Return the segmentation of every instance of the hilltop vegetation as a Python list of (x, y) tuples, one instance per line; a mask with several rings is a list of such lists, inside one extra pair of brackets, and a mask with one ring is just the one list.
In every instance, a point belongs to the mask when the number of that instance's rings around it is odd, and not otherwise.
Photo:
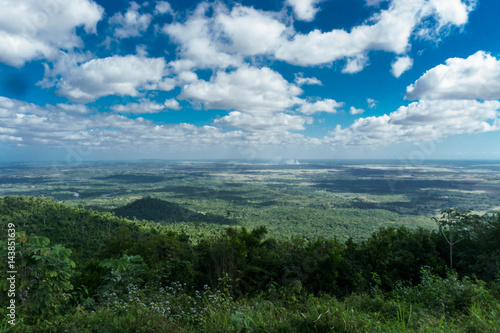
[[(441, 233), (429, 229), (382, 228), (363, 241), (295, 237), (287, 241), (268, 237), (266, 228), (230, 227), (214, 236), (199, 238), (193, 244), (191, 235), (171, 231), (168, 225), (140, 220), (133, 221), (106, 213), (83, 209), (44, 198), (7, 196), (0, 198), (0, 220), (4, 234), (9, 222), (16, 225), (18, 282), (16, 325), (11, 327), (6, 321), (7, 298), (1, 298), (2, 330), (16, 332), (366, 332), (437, 332), (496, 332), (500, 327), (500, 284), (498, 280), (500, 257), (500, 215), (477, 215), (464, 210), (454, 226), (466, 226), (450, 230), (459, 241), (454, 247), (454, 270), (449, 269), (449, 245)], [(6, 243), (2, 240), (3, 257), (8, 253)], [(6, 281), (6, 270), (2, 270), (1, 281)]]
[(103, 240), (112, 237), (120, 227), (127, 228), (132, 234), (139, 235), (140, 229), (145, 230), (161, 226), (145, 221), (132, 222), (126, 219), (117, 217), (105, 212), (98, 212), (68, 205), (49, 198), (39, 197), (25, 197), (8, 196), (0, 198), (0, 213), (1, 229), (5, 232), (7, 223), (11, 222), (15, 224), (19, 231), (23, 231), (28, 235), (33, 233), (39, 236), (44, 236), (50, 238), (52, 243), (60, 243), (69, 248), (80, 257), (85, 260), (93, 257), (102, 245)]
[(223, 224), (229, 224), (232, 222), (224, 217), (223, 217), (212, 214), (201, 214), (185, 208), (177, 204), (163, 200), (149, 197), (136, 200), (121, 207), (114, 209), (113, 212), (118, 216), (125, 217), (129, 219), (138, 219), (168, 223), (185, 222), (199, 222)]
[(185, 232), (191, 239), (221, 234), (227, 227), (237, 225), (251, 229), (266, 225), (269, 236), (276, 239), (291, 239), (297, 235), (311, 239), (320, 237), (335, 238), (345, 243), (351, 236), (355, 241), (364, 240), (381, 227), (436, 228), (431, 218), (449, 206), (464, 210), (472, 207), (482, 214), (499, 210), (500, 195), (499, 164), (483, 162), (434, 162), (417, 165), (407, 165), (394, 161), (363, 162), (359, 161), (312, 161), (297, 165), (226, 162), (170, 162), (154, 161), (120, 163), (106, 162), (84, 163), (74, 166), (61, 166), (26, 164), (0, 164), (0, 196), (13, 195), (45, 196), (74, 205), (133, 219), (159, 222), (178, 232)]

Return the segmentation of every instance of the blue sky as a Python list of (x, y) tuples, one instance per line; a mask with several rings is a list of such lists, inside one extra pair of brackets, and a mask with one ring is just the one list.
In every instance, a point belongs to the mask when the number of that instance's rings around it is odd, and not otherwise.
[(500, 2), (493, 0), (369, 0), (167, 1), (5, 0), (0, 2), (0, 161), (72, 161), (114, 159), (270, 159), (278, 161), (312, 158), (391, 158), (417, 162), (424, 159), (500, 159), (500, 21)]

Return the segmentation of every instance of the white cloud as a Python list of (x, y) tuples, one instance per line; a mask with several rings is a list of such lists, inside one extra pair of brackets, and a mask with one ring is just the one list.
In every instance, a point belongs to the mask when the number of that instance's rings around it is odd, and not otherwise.
[(140, 34), (147, 30), (152, 19), (152, 14), (140, 14), (138, 10), (139, 10), (140, 6), (135, 2), (131, 2), (130, 7), (125, 14), (117, 13), (109, 19), (109, 25), (115, 26), (114, 31), (114, 36), (118, 38), (122, 38), (137, 37), (142, 35)]
[[(411, 0), (392, 0), (388, 9), (380, 11), (374, 15), (363, 24), (352, 28), (350, 32), (338, 29), (327, 32), (322, 32), (316, 29), (306, 34), (296, 34), (292, 40), (282, 44), (275, 54), (277, 58), (296, 65), (309, 66), (330, 63), (337, 60), (346, 58), (350, 59), (344, 71), (350, 73), (358, 71), (364, 66), (360, 59), (364, 58), (367, 52), (371, 50), (381, 50), (401, 54), (407, 51), (410, 46), (409, 42), (413, 32), (422, 35), (428, 34), (432, 31), (431, 27), (421, 24), (428, 16), (436, 18), (438, 29), (454, 25), (461, 25), (466, 24), (468, 13), (474, 8), (457, 0), (444, 0), (445, 6), (441, 1)], [(448, 12), (443, 8), (452, 8), (453, 12)], [(424, 29), (426, 33), (419, 33), (418, 29)]]
[(378, 101), (375, 100), (371, 98), (367, 98), (367, 103), (369, 108), (371, 109), (375, 108), (378, 102)]
[(180, 109), (179, 103), (174, 99), (168, 99), (162, 104), (146, 99), (141, 99), (139, 103), (129, 103), (124, 105), (120, 104), (112, 106), (111, 109), (119, 113), (143, 114), (152, 113), (157, 113), (163, 111), (167, 109), (176, 110)]
[(116, 152), (118, 149), (128, 152), (143, 153), (150, 149), (157, 153), (167, 146), (177, 147), (181, 151), (191, 147), (219, 145), (225, 145), (243, 136), (241, 131), (224, 132), (219, 128), (212, 126), (205, 126), (199, 127), (189, 124), (157, 125), (141, 117), (134, 119), (111, 113), (99, 113), (92, 115), (86, 115), (78, 113), (68, 113), (64, 110), (55, 106), (41, 107), (33, 104), (11, 99), (0, 97), (0, 140), (13, 145), (20, 145), (54, 147), (88, 147), (83, 149), (92, 149)]
[(242, 128), (245, 130), (255, 131), (278, 132), (284, 132), (294, 130), (302, 130), (306, 129), (303, 125), (313, 123), (311, 118), (281, 113), (262, 115), (254, 115), (237, 111), (233, 111), (226, 116), (215, 120), (214, 124), (221, 126), (228, 126)]
[[(187, 123), (163, 125), (158, 125), (141, 117), (133, 119), (113, 113), (101, 113), (91, 114), (67, 113), (63, 110), (53, 106), (43, 107), (21, 101), (0, 97), (0, 141), (11, 146), (65, 148), (68, 153), (67, 158), (88, 158), (93, 155), (106, 159), (133, 155), (139, 157), (176, 156), (180, 157), (193, 156), (213, 157), (222, 152), (232, 152), (239, 156), (248, 156), (247, 153), (260, 154), (267, 151), (270, 156), (276, 156), (272, 147), (279, 145), (293, 152), (300, 148), (308, 151), (312, 147), (321, 144), (321, 140), (288, 131), (302, 130), (305, 125), (313, 122), (311, 118), (279, 113), (271, 116), (241, 115), (240, 120), (233, 111), (226, 117), (216, 120), (217, 126), (197, 126)], [(221, 126), (240, 126), (249, 130), (236, 130), (224, 131)]]
[[(174, 22), (163, 27), (162, 31), (180, 45), (180, 52), (183, 56), (182, 63), (183, 70), (188, 70), (194, 67), (199, 68), (211, 68), (215, 67), (224, 68), (231, 66), (238, 66), (242, 64), (242, 58), (259, 54), (272, 54), (279, 46), (287, 32), (287, 26), (278, 20), (278, 13), (260, 11), (253, 8), (239, 5), (234, 6), (230, 12), (223, 4), (211, 5), (202, 2), (194, 12), (184, 23)], [(211, 17), (207, 17), (207, 12), (211, 8), (214, 12)]]
[(336, 113), (338, 108), (342, 107), (345, 103), (339, 103), (332, 99), (323, 99), (325, 100), (320, 100), (313, 103), (303, 102), (298, 111), (304, 114), (311, 115), (311, 114), (319, 112)]
[(172, 91), (177, 85), (181, 84), (181, 82), (178, 78), (166, 77), (161, 80), (156, 82), (152, 82), (145, 85), (144, 84), (144, 89), (149, 90)]
[(80, 104), (67, 104), (59, 103), (55, 106), (57, 106), (57, 108), (61, 109), (67, 112), (71, 112), (83, 114), (89, 113), (90, 111), (88, 107), (84, 105)]
[(406, 99), (417, 99), (421, 98), (432, 99), (500, 99), (500, 60), (483, 51), (479, 51), (465, 59), (459, 58), (450, 58), (443, 64), (437, 66), (429, 70), (424, 74), (413, 84), (407, 87)]
[(400, 108), (390, 114), (377, 117), (358, 118), (350, 127), (343, 129), (339, 126), (329, 134), (333, 136), (325, 140), (335, 145), (384, 145), (409, 141), (433, 140), (438, 138), (466, 133), (479, 133), (500, 130), (500, 101), (494, 101), (456, 100), (438, 101), (422, 100)]
[(188, 83), (197, 81), (198, 79), (198, 77), (196, 73), (189, 71), (184, 71), (180, 73), (179, 72), (177, 79), (178, 77), (178, 80), (184, 83)]
[(309, 77), (303, 77), (303, 74), (301, 73), (295, 75), (295, 83), (300, 86), (305, 85), (323, 85), (321, 81), (315, 77), (307, 78)]
[(226, 52), (222, 51), (216, 37), (218, 35), (219, 27), (217, 27), (213, 19), (206, 17), (205, 14), (209, 7), (207, 3), (201, 3), (193, 14), (183, 23), (173, 23), (165, 26), (162, 30), (164, 33), (168, 34), (171, 39), (180, 45), (180, 52), (183, 57), (183, 70), (187, 70), (194, 67), (201, 68), (219, 67), (224, 68), (241, 64), (241, 60), (239, 56), (234, 56)]
[(435, 10), (438, 14), (441, 19), (440, 25), (450, 24), (457, 25), (464, 25), (468, 20), (468, 14), (473, 8), (475, 4), (476, 0), (468, 1), (464, 3), (460, 0), (430, 0), (431, 3)]
[(413, 65), (413, 59), (408, 56), (401, 56), (403, 57), (399, 57), (392, 63), (391, 68), (391, 73), (397, 78), (398, 78), (405, 72), (410, 69)]
[(378, 6), (383, 2), (387, 2), (391, 0), (365, 0), (368, 7), (369, 6)]
[(351, 106), (349, 110), (349, 112), (351, 115), (355, 115), (364, 113), (366, 111), (363, 109), (358, 109), (352, 106)]
[(366, 55), (360, 54), (360, 55), (348, 59), (346, 64), (342, 70), (341, 72), (344, 73), (353, 74), (357, 73), (361, 71), (367, 66), (368, 62), (368, 58)]
[[(260, 141), (265, 137), (275, 142), (279, 139), (272, 133), (300, 130), (304, 130), (306, 124), (312, 123), (312, 118), (284, 113), (282, 112), (299, 104), (298, 111), (307, 115), (317, 112), (336, 112), (336, 108), (343, 105), (332, 100), (323, 100), (312, 103), (307, 102), (297, 97), (304, 92), (298, 86), (288, 82), (278, 73), (266, 67), (262, 68), (243, 66), (231, 71), (219, 71), (213, 75), (209, 81), (197, 80), (185, 83), (178, 98), (191, 100), (195, 103), (200, 103), (207, 109), (219, 109), (231, 111), (228, 115), (214, 121), (214, 125), (236, 127), (244, 129), (246, 139), (253, 141)], [(267, 132), (259, 138), (248, 138), (253, 131)]]
[(178, 101), (177, 100), (172, 98), (173, 99), (169, 99), (165, 100), (164, 104), (165, 108), (173, 110), (180, 110), (180, 106)]
[(147, 46), (143, 44), (139, 44), (137, 45), (136, 46), (136, 52), (137, 56), (142, 57), (147, 57), (148, 55)]
[(287, 3), (292, 7), (295, 14), (298, 19), (305, 21), (312, 21), (319, 10), (315, 5), (316, 5), (324, 0), (287, 0)]
[(246, 56), (269, 53), (277, 48), (286, 29), (285, 25), (272, 16), (272, 14), (256, 10), (253, 8), (236, 5), (228, 15), (221, 11), (216, 17), (215, 22), (221, 26), (222, 37), (228, 36), (231, 41), (228, 46), (230, 51), (239, 54)]
[(174, 12), (170, 4), (171, 3), (169, 3), (165, 1), (157, 1), (157, 3), (155, 9), (155, 13), (158, 14), (169, 14), (174, 15)]
[(9, 65), (19, 67), (23, 66), (25, 62), (38, 59), (52, 59), (57, 56), (59, 49), (70, 50), (83, 44), (81, 39), (76, 34), (76, 28), (82, 26), (86, 33), (96, 33), (96, 23), (102, 18), (103, 9), (91, 0), (71, 0), (46, 2), (35, 0), (1, 0), (0, 5), (0, 61)]
[(280, 74), (266, 67), (258, 69), (254, 67), (244, 66), (230, 72), (220, 71), (213, 75), (210, 81), (199, 80), (185, 85), (180, 96), (185, 99), (194, 99), (204, 104), (205, 108), (214, 109), (235, 110), (258, 113), (263, 113), (283, 110), (299, 103), (301, 100), (296, 97), (302, 93), (301, 89), (285, 80)]
[[(164, 58), (148, 58), (131, 55), (123, 56), (115, 56), (99, 59), (93, 59), (80, 64), (67, 64), (61, 69), (60, 73), (48, 71), (47, 76), (43, 83), (44, 88), (54, 84), (57, 88), (57, 93), (74, 101), (89, 102), (104, 96), (110, 95), (131, 96), (135, 97), (140, 95), (138, 89), (145, 89), (148, 85), (161, 82), (166, 65)], [(60, 78), (55, 78), (56, 74), (60, 75)], [(56, 65), (55, 69), (59, 69)]]
[[(364, 69), (369, 63), (368, 53), (373, 50), (380, 50), (400, 54), (406, 53), (411, 48), (410, 41), (412, 37), (439, 38), (441, 33), (445, 33), (453, 26), (461, 26), (467, 22), (469, 12), (474, 8), (458, 0), (392, 0), (387, 8), (375, 13), (362, 24), (354, 27), (347, 31), (339, 28), (325, 33), (317, 29), (306, 34), (296, 33), (289, 20), (281, 13), (260, 11), (250, 7), (236, 5), (230, 10), (222, 3), (209, 4), (203, 1), (184, 22), (174, 22), (163, 27), (162, 31), (170, 36), (171, 40), (179, 44), (179, 52), (181, 56), (176, 65), (184, 70), (191, 70), (195, 68), (209, 68), (216, 69), (241, 66), (247, 60), (254, 61), (256, 55), (273, 55), (277, 59), (299, 66), (311, 66), (331, 63), (340, 60), (347, 60), (343, 73), (356, 73)], [(290, 0), (289, 4), (302, 13), (311, 13), (308, 17), (313, 18), (314, 6), (320, 1), (312, 0)], [(397, 70), (401, 71), (402, 59), (398, 64)], [(445, 8), (451, 9), (449, 13)]]

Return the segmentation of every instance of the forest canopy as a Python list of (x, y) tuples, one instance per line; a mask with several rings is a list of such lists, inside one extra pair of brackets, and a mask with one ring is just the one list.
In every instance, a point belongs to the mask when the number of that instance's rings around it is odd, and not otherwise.
[[(377, 329), (391, 325), (403, 325), (416, 330), (447, 324), (451, 327), (481, 327), (498, 328), (498, 316), (491, 311), (499, 311), (500, 214), (475, 215), (467, 211), (457, 211), (468, 230), (454, 247), (453, 269), (450, 268), (448, 240), (438, 230), (383, 227), (364, 241), (349, 240), (345, 242), (325, 238), (278, 240), (267, 236), (267, 228), (229, 227), (218, 235), (202, 238), (193, 244), (188, 234), (170, 231), (167, 225), (141, 220), (131, 220), (104, 213), (71, 206), (46, 198), (5, 196), (0, 199), (0, 217), (3, 233), (9, 224), (16, 225), (17, 267), (19, 274), (16, 299), (18, 324), (9, 328), (16, 332), (76, 330), (79, 326), (91, 330), (112, 331), (124, 326), (130, 331), (186, 331), (212, 331), (221, 324), (222, 331), (260, 330), (321, 331), (336, 321), (334, 313), (345, 315), (352, 307), (358, 314), (350, 324), (344, 323), (345, 331), (364, 331), (351, 328), (363, 322)], [(254, 307), (273, 307), (269, 310), (285, 317), (283, 324), (258, 315)], [(408, 311), (425, 312), (428, 320), (411, 319)], [(2, 289), (6, 290), (6, 270), (2, 270)], [(7, 299), (2, 297), (2, 315), (6, 314)], [(2, 240), (3, 255), (7, 257), (8, 243)], [(325, 316), (322, 320), (308, 320), (314, 314)], [(477, 320), (477, 314), (484, 315), (482, 321)], [(221, 323), (223, 316), (230, 321)]]

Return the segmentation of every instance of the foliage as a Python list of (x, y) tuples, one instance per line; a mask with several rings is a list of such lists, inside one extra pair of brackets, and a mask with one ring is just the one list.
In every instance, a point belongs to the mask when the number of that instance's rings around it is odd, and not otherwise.
[(484, 282), (479, 280), (473, 280), (468, 277), (460, 279), (455, 271), (448, 271), (446, 277), (442, 278), (432, 273), (429, 267), (421, 267), (421, 282), (416, 286), (397, 288), (392, 291), (390, 295), (399, 300), (403, 300), (412, 304), (416, 304), (423, 309), (428, 309), (442, 315), (455, 315), (458, 313), (466, 313), (474, 304), (479, 305), (489, 304), (494, 300), (490, 293), (486, 288)]
[[(70, 298), (70, 291), (74, 288), (70, 281), (74, 273), (75, 264), (70, 258), (72, 251), (59, 244), (49, 247), (49, 238), (32, 235), (26, 237), (24, 233), (19, 233), (16, 238), (17, 245), (15, 263), (18, 274), (16, 283), (18, 292), (16, 296), (16, 303), (21, 305), (20, 309), (27, 315), (37, 319), (47, 316), (51, 316), (63, 311), (64, 302)], [(5, 293), (7, 289), (7, 277), (9, 269), (4, 269), (1, 274), (2, 290)], [(7, 251), (7, 243), (0, 240), (0, 248), (2, 248), (2, 257), (6, 257)], [(7, 303), (2, 302), (2, 307)]]
[(180, 205), (156, 198), (146, 197), (134, 201), (124, 206), (118, 208), (113, 211), (118, 216), (134, 219), (146, 220), (169, 223), (182, 222), (200, 222), (224, 224), (232, 223), (231, 221), (221, 216), (210, 214), (205, 215), (182, 207)]
[[(415, 285), (420, 281), (420, 267), (427, 264), (440, 274), (444, 273), (445, 263), (439, 251), (438, 236), (435, 232), (419, 228), (415, 232), (401, 226), (401, 228), (382, 228), (365, 241), (358, 243), (351, 241), (346, 242), (346, 247), (343, 253), (343, 260), (340, 265), (339, 284), (348, 287), (348, 292), (366, 290), (376, 285), (387, 291), (392, 289), (400, 280)], [(374, 273), (378, 278), (380, 283), (374, 283), (373, 278)]]
[(109, 282), (102, 287), (102, 296), (105, 297), (111, 293), (120, 295), (124, 293), (124, 289), (131, 284), (140, 284), (144, 281), (141, 277), (146, 271), (146, 266), (142, 262), (143, 260), (140, 255), (130, 256), (124, 254), (120, 259), (106, 259), (101, 261), (99, 265), (106, 268), (110, 269), (110, 272), (101, 278)]
[(475, 237), (473, 226), (478, 224), (481, 222), (481, 218), (475, 214), (471, 214), (471, 209), (465, 211), (461, 211), (456, 209), (443, 210), (441, 218), (433, 218), (437, 225), (439, 230), (449, 245), (450, 253), (450, 268), (453, 268), (453, 246), (458, 243), (467, 238)]
[[(323, 332), (330, 331), (351, 332), (495, 332), (500, 328), (500, 305), (495, 287), (498, 283), (500, 243), (500, 215), (483, 215), (469, 221), (471, 236), (456, 244), (456, 270), (446, 271), (449, 245), (440, 233), (428, 229), (382, 228), (363, 241), (348, 240), (344, 243), (324, 237), (279, 239), (269, 237), (267, 228), (228, 227), (225, 231), (193, 242), (189, 234), (174, 232), (164, 226), (142, 221), (133, 222), (103, 213), (72, 207), (44, 198), (2, 197), (0, 203), (7, 211), (0, 214), (3, 221), (23, 223), (33, 229), (45, 224), (43, 230), (70, 243), (87, 235), (62, 224), (66, 223), (73, 227), (82, 219), (94, 233), (89, 235), (92, 241), (81, 241), (94, 250), (93, 256), (81, 255), (89, 251), (78, 246), (71, 250), (64, 243), (51, 246), (47, 236), (18, 234), (16, 265), (19, 273), (19, 321), (13, 328), (0, 323), (0, 328), (18, 332)], [(111, 225), (115, 226), (107, 231), (91, 224)], [(63, 235), (56, 231), (57, 226), (73, 234)], [(4, 318), (6, 308), (2, 302), (0, 313)], [(51, 219), (64, 214), (64, 219)]]
[(136, 223), (104, 213), (72, 206), (44, 197), (24, 197), (6, 196), (0, 198), (0, 227), (3, 231), (8, 222), (12, 222), (21, 230), (28, 234), (33, 233), (40, 236), (48, 237), (54, 242), (63, 244), (77, 255), (76, 262), (84, 261), (94, 256), (101, 246), (103, 240), (114, 235), (116, 230), (122, 227), (127, 227), (133, 234), (138, 234), (143, 224)]

